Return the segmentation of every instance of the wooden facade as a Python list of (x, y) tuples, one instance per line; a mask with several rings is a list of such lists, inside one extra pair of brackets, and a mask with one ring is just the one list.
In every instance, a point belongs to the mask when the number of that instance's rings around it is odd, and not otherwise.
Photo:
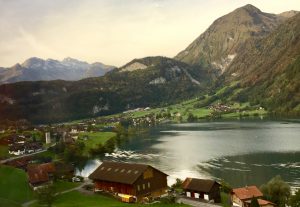
[(211, 180), (207, 180), (192, 178), (187, 178), (183, 183), (183, 187), (186, 197), (192, 198), (195, 199), (210, 201), (214, 201), (215, 203), (219, 203), (221, 202), (220, 191), (220, 185), (218, 182)]
[(102, 190), (108, 192), (113, 192), (130, 195), (135, 195), (135, 190), (133, 186), (128, 184), (125, 184), (113, 182), (104, 181), (96, 180), (94, 181), (95, 187), (94, 185), (95, 190)]
[(154, 198), (166, 194), (167, 188), (167, 175), (164, 173), (148, 165), (137, 164), (105, 162), (97, 168), (89, 177), (89, 178), (93, 180), (95, 185), (95, 191), (101, 191), (110, 192), (116, 194), (120, 194), (131, 195), (138, 201), (142, 200), (145, 197), (150, 197)]
[(166, 194), (167, 186), (167, 175), (149, 166), (147, 170), (144, 172), (142, 176), (140, 176), (134, 184), (135, 192), (135, 196), (138, 197), (143, 197), (147, 196), (154, 197), (158, 197), (164, 194)]

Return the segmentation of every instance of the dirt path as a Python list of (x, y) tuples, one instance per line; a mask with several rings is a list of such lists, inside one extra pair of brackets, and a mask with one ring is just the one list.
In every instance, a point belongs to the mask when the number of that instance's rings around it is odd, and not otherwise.
[[(56, 196), (67, 193), (72, 191), (77, 190), (81, 192), (82, 191), (84, 191), (83, 188), (84, 185), (92, 183), (88, 180), (86, 181), (85, 181), (80, 185), (71, 189), (66, 190), (61, 192), (56, 193), (55, 196)], [(22, 204), (22, 207), (28, 207), (34, 203), (38, 201), (39, 200), (30, 200), (32, 201), (28, 201)]]

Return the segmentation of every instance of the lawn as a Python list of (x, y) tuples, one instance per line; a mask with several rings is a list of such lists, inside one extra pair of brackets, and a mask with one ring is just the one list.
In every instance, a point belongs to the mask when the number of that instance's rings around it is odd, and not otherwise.
[(40, 159), (51, 158), (53, 161), (58, 160), (59, 160), (59, 155), (52, 151), (48, 150), (43, 152), (42, 152), (34, 155), (35, 160), (36, 159)]
[(230, 195), (223, 192), (221, 192), (221, 198), (222, 206), (225, 207), (231, 207), (231, 200)]
[(29, 187), (26, 173), (22, 170), (7, 166), (1, 165), (0, 166), (0, 195), (1, 203), (4, 202), (11, 202), (12, 204), (17, 203), (22, 203), (25, 201), (31, 200), (33, 197), (33, 193), (30, 187)]
[[(84, 206), (93, 207), (130, 207), (128, 206), (137, 207), (142, 207), (146, 206), (153, 207), (183, 207), (187, 205), (175, 204), (159, 204), (149, 205), (129, 204), (120, 202), (112, 198), (97, 194), (95, 195), (86, 195), (81, 193), (77, 191), (72, 191), (68, 193), (67, 193), (57, 196), (53, 206), (58, 207), (80, 207)], [(30, 206), (32, 207), (36, 207), (39, 205), (36, 203), (32, 205)]]
[(89, 153), (88, 152), (91, 148), (95, 148), (98, 144), (103, 144), (110, 139), (115, 136), (116, 136), (116, 133), (112, 132), (81, 132), (83, 133), (79, 133), (79, 140), (83, 140), (83, 139), (86, 135), (88, 138), (88, 139), (84, 141), (85, 145), (85, 153)]
[(10, 200), (8, 200), (4, 198), (0, 198), (0, 207), (21, 207), (21, 204), (17, 202)]
[(78, 182), (69, 182), (60, 180), (56, 180), (58, 181), (55, 181), (53, 185), (54, 187), (56, 192), (61, 192), (77, 187), (82, 183)]
[(8, 147), (6, 146), (4, 146), (0, 145), (0, 159), (3, 158), (10, 156), (9, 155), (8, 151)]
[(200, 108), (196, 109), (192, 109), (191, 112), (193, 115), (199, 118), (203, 118), (209, 115), (212, 111), (211, 109), (203, 108)]

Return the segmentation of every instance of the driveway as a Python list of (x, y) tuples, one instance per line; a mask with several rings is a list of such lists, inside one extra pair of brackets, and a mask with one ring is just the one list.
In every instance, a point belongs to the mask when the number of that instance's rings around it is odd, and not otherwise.
[(218, 204), (203, 202), (191, 199), (180, 197), (182, 198), (177, 199), (177, 203), (181, 203), (192, 206), (197, 207), (219, 207), (223, 205), (219, 204)]

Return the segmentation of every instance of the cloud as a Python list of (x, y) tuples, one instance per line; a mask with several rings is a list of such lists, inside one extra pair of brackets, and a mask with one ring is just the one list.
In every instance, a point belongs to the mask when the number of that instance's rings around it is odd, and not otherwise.
[(98, 61), (119, 66), (124, 64), (134, 58), (152, 55), (174, 56), (198, 36), (217, 18), (240, 6), (251, 3), (264, 11), (278, 13), (290, 9), (300, 10), (300, 2), (293, 0), (284, 1), (263, 0), (265, 1), (255, 0), (250, 1), (242, 0), (237, 1), (219, 0), (189, 0), (185, 1), (177, 0), (78, 0), (71, 1), (66, 0), (0, 0), (0, 66), (10, 66), (31, 56), (38, 56), (44, 58), (53, 58), (62, 59), (69, 56), (91, 62)]

